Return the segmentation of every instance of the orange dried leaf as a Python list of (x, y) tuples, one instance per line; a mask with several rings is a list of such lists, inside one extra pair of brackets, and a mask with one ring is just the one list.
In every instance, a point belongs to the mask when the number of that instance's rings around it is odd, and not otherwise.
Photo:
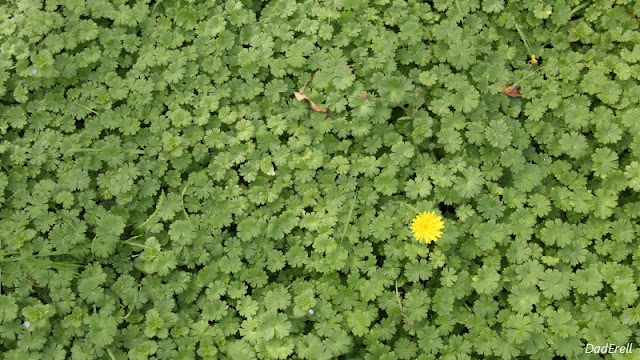
[(304, 93), (300, 92), (294, 92), (294, 95), (298, 101), (307, 100), (308, 100), (308, 98)]
[(359, 94), (358, 93), (357, 98), (361, 99), (365, 99), (369, 98), (369, 94)]
[(311, 106), (312, 109), (317, 112), (321, 112), (326, 113), (327, 111), (327, 109), (325, 109), (319, 106), (312, 101), (310, 99), (309, 102)]
[(294, 92), (294, 95), (298, 101), (302, 101), (305, 100), (309, 102), (310, 106), (314, 111), (318, 112), (329, 113), (328, 110), (321, 107), (316, 104), (303, 93), (301, 92)]
[(502, 87), (502, 92), (506, 95), (512, 97), (519, 97), (522, 95), (521, 94), (517, 85), (514, 85), (516, 84), (510, 86), (506, 84), (505, 83)]

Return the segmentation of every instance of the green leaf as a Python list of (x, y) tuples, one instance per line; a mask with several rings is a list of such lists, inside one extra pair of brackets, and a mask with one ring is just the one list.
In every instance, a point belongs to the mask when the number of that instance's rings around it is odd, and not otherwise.
[(568, 155), (573, 158), (578, 158), (582, 157), (585, 153), (587, 149), (587, 143), (586, 139), (583, 135), (576, 132), (572, 132), (570, 133), (566, 133), (559, 139), (560, 147), (564, 153)]
[(511, 143), (512, 136), (507, 125), (504, 121), (500, 120), (492, 120), (488, 125), (485, 130), (485, 136), (488, 143), (497, 148), (503, 149)]
[(101, 309), (100, 313), (89, 316), (89, 325), (88, 338), (93, 344), (100, 348), (104, 348), (113, 342), (118, 331), (117, 327), (118, 323), (116, 318), (112, 315)]
[(4, 324), (16, 319), (18, 308), (16, 304), (15, 299), (9, 296), (5, 295), (0, 295), (0, 324)]
[(550, 311), (546, 313), (547, 321), (550, 331), (561, 338), (565, 338), (573, 336), (577, 334), (579, 329), (577, 322), (573, 318), (572, 314), (568, 312), (563, 309), (559, 309), (556, 311)]
[(557, 300), (562, 299), (569, 295), (570, 285), (570, 278), (567, 273), (558, 270), (552, 269), (547, 269), (541, 277), (539, 286), (545, 296), (551, 299)]
[(471, 167), (467, 167), (463, 172), (464, 177), (454, 186), (454, 190), (464, 198), (471, 198), (479, 194), (481, 190), (484, 183), (484, 179), (482, 178), (482, 174), (480, 170), (476, 168)]
[(594, 174), (601, 177), (606, 177), (610, 172), (618, 167), (618, 158), (617, 154), (608, 148), (599, 148), (594, 151), (591, 157), (594, 165), (593, 166)]
[(496, 269), (489, 267), (483, 266), (472, 279), (472, 287), (480, 294), (493, 294), (498, 290), (500, 277)]

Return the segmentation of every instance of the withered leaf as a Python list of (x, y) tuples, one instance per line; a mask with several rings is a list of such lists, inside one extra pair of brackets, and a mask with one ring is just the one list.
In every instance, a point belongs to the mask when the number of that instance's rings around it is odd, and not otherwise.
[(309, 102), (311, 109), (317, 112), (321, 112), (324, 113), (329, 114), (328, 110), (321, 107), (316, 104), (310, 99), (302, 92), (294, 92), (294, 95), (298, 101), (301, 101), (306, 100)]
[(522, 95), (521, 94), (517, 85), (514, 85), (516, 84), (510, 86), (506, 84), (505, 83), (502, 87), (502, 92), (506, 95), (512, 97), (519, 97)]

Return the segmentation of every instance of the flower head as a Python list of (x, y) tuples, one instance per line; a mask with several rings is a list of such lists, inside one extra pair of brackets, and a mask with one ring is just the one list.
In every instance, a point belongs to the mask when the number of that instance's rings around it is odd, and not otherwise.
[(415, 237), (419, 241), (423, 241), (428, 244), (439, 239), (442, 235), (442, 230), (444, 226), (443, 218), (433, 212), (423, 212), (414, 218), (412, 226), (412, 231)]

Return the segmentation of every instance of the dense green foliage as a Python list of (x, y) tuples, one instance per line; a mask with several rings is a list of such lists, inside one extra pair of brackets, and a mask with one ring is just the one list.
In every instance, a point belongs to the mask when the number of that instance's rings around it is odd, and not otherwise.
[[(288, 357), (307, 359), (489, 359), (577, 357), (588, 343), (640, 344), (640, 245), (637, 240), (640, 211), (640, 54), (639, 3), (625, 0), (576, 1), (439, 0), (429, 4), (413, 0), (241, 1), (0, 0), (0, 349), (3, 359), (282, 359)], [(436, 212), (445, 218), (444, 236), (428, 246), (411, 240), (412, 208)], [(521, 97), (507, 97), (500, 89), (521, 79)], [(331, 116), (292, 96), (307, 83), (304, 93)], [(529, 62), (533, 53), (542, 60), (539, 67)]]

